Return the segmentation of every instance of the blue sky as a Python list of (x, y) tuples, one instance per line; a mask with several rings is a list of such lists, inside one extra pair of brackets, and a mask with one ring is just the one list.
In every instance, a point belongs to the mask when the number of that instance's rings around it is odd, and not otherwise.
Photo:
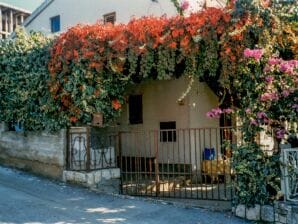
[(33, 11), (45, 0), (0, 0), (0, 2), (6, 3), (11, 5), (25, 9), (29, 11)]

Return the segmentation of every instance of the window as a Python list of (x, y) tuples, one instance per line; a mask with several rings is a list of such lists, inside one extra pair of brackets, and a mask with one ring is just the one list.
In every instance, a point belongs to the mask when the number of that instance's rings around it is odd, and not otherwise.
[(142, 95), (131, 95), (129, 98), (129, 120), (130, 124), (142, 124), (143, 122), (143, 114)]
[(176, 142), (176, 123), (175, 121), (171, 121), (169, 122), (160, 122), (160, 141), (163, 142)]
[(60, 30), (60, 17), (59, 15), (51, 18), (50, 17), (51, 25), (51, 31), (52, 33), (59, 32)]
[(114, 12), (112, 13), (106, 14), (103, 16), (104, 20), (105, 25), (106, 23), (110, 23), (115, 24), (116, 20), (116, 13)]

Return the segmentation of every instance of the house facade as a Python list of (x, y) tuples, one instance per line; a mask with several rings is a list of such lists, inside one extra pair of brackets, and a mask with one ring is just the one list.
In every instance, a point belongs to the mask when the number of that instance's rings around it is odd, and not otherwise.
[[(127, 23), (132, 18), (138, 18), (144, 16), (163, 16), (161, 15), (173, 16), (177, 14), (177, 11), (171, 0), (87, 0), (83, 1), (77, 0), (46, 0), (40, 7), (35, 10), (29, 18), (25, 21), (24, 26), (28, 30), (40, 31), (47, 34), (63, 32), (74, 25), (96, 23), (97, 21), (117, 23)], [(221, 0), (189, 0), (189, 8), (187, 12), (195, 11), (205, 6), (210, 6), (221, 7), (225, 1)]]
[[(117, 128), (123, 132), (121, 142), (122, 156), (129, 157), (135, 157), (158, 158), (159, 163), (164, 164), (187, 164), (193, 172), (198, 169), (201, 169), (202, 160), (201, 156), (205, 148), (214, 149), (214, 156), (221, 160), (224, 152), (221, 149), (221, 136), (220, 123), (219, 119), (210, 119), (206, 117), (206, 113), (212, 109), (218, 106), (218, 98), (205, 82), (201, 82), (198, 80), (192, 80), (184, 76), (177, 79), (158, 81), (154, 80), (133, 86), (127, 91), (127, 102), (123, 106), (121, 115), (117, 122)], [(186, 91), (190, 88), (191, 83), (191, 88), (189, 92)]]
[(27, 11), (27, 10), (10, 5), (9, 4), (0, 2), (0, 39), (6, 39), (15, 29), (18, 25), (22, 25), (24, 21), (31, 13), (32, 12)]
[[(123, 131), (121, 144), (122, 156), (128, 158), (158, 158), (158, 164), (186, 164), (194, 172), (202, 168), (202, 154), (205, 149), (214, 149), (213, 156), (222, 161), (224, 152), (221, 147), (222, 133), (219, 119), (208, 119), (205, 113), (218, 106), (218, 98), (206, 83), (195, 80), (191, 80), (186, 76), (178, 79), (161, 81), (155, 80), (132, 86), (127, 92), (127, 103), (123, 105), (121, 117), (117, 121), (116, 130)], [(88, 24), (97, 22), (126, 23), (132, 18), (138, 18), (144, 16), (174, 16), (178, 14), (172, 0), (88, 0), (84, 1), (74, 0), (47, 0), (25, 21), (24, 25), (27, 30), (41, 31), (47, 34), (58, 34), (77, 24)], [(189, 0), (190, 5), (186, 13), (190, 13), (206, 6), (222, 7), (222, 1), (210, 0)], [(189, 93), (188, 91), (191, 83), (191, 87)]]

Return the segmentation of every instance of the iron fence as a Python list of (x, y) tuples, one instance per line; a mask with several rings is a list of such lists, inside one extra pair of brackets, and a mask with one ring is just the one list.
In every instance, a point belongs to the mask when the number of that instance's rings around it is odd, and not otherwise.
[(69, 130), (67, 161), (68, 170), (85, 171), (118, 167), (121, 171), (121, 193), (128, 195), (195, 199), (214, 200), (231, 200), (234, 194), (233, 181), (235, 177), (235, 173), (232, 166), (233, 151), (231, 145), (240, 145), (243, 139), (240, 128), (227, 127), (153, 130), (139, 131), (119, 131), (96, 128), (73, 128)]
[(142, 196), (167, 197), (197, 199), (220, 200), (231, 200), (233, 195), (233, 186), (234, 172), (231, 166), (232, 158), (232, 154), (231, 143), (240, 144), (241, 138), (240, 130), (230, 127), (225, 128), (210, 128), (163, 130), (119, 132), (119, 150), (118, 163), (121, 170), (122, 183), (121, 188), (123, 194)]
[(288, 149), (283, 149), (281, 150), (282, 172), (282, 189), (285, 196), (285, 199), (289, 201), (293, 201), (298, 202), (298, 148), (290, 148)]
[(70, 128), (68, 136), (68, 145), (67, 166), (69, 170), (84, 171), (88, 171), (109, 168), (113, 168), (117, 167), (116, 159), (117, 139), (118, 136), (115, 134), (110, 134), (100, 131), (100, 129), (85, 127), (80, 127), (78, 128)]

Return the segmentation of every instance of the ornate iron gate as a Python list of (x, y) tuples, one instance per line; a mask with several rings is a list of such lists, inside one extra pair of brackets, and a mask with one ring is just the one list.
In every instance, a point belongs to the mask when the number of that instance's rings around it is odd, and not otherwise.
[(104, 132), (99, 129), (87, 127), (74, 127), (69, 130), (68, 137), (68, 145), (67, 162), (67, 166), (68, 170), (83, 171), (99, 170), (100, 169), (113, 168), (117, 167), (116, 150), (117, 150), (118, 136), (117, 134), (112, 134)]

